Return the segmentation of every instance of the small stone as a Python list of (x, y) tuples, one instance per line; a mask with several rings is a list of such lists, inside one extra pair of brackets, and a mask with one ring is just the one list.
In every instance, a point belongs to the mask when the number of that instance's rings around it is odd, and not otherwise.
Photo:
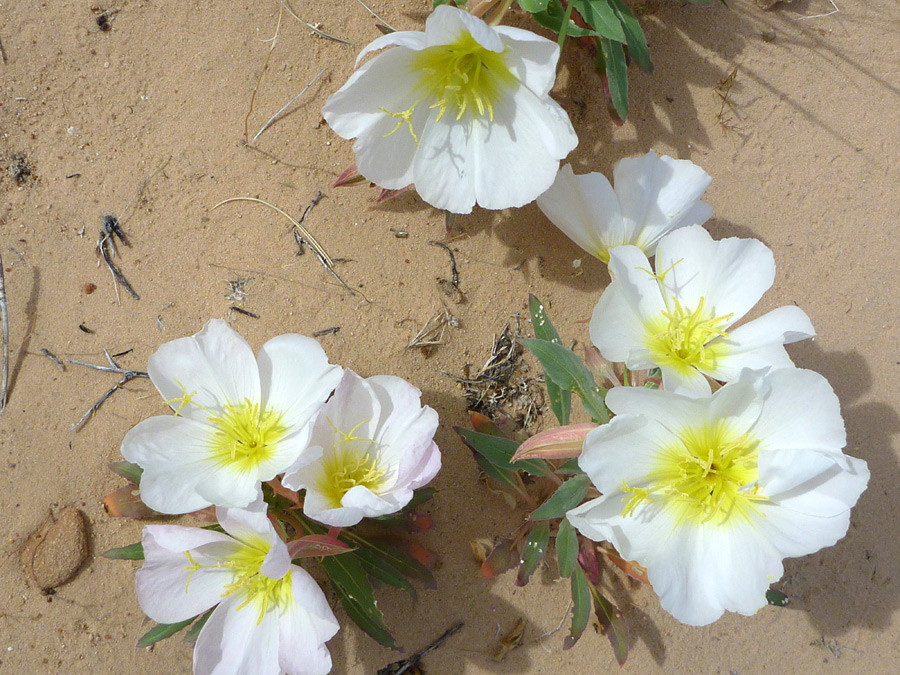
[(22, 554), (22, 560), (28, 573), (36, 584), (45, 592), (67, 582), (76, 574), (88, 555), (88, 542), (86, 518), (78, 509), (70, 507), (62, 511), (56, 521), (47, 528), (39, 531), (30, 538)]
[(761, 36), (764, 42), (771, 43), (775, 41), (776, 37), (776, 32), (774, 28), (770, 28), (761, 32)]

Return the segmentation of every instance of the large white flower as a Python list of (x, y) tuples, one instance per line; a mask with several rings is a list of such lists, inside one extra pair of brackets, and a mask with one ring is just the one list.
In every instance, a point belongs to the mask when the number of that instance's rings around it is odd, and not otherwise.
[(759, 240), (731, 238), (715, 241), (701, 226), (690, 226), (668, 234), (659, 243), (653, 272), (645, 254), (634, 245), (612, 248), (609, 268), (613, 280), (601, 296), (590, 321), (590, 337), (606, 360), (625, 363), (628, 368), (639, 370), (660, 367), (665, 389), (703, 397), (711, 392), (706, 376), (725, 382), (735, 380), (744, 368), (793, 367), (783, 345), (816, 335), (807, 315), (796, 306), (783, 306), (732, 330), (731, 326), (741, 319), (773, 284), (775, 272), (774, 255)]
[(457, 8), (441, 5), (427, 18), (425, 32), (395, 32), (376, 39), (362, 51), (356, 63), (371, 52), (393, 47), (369, 60), (326, 102), (322, 113), (329, 124), (342, 138), (357, 138), (354, 148), (360, 173), (383, 188), (398, 189), (414, 184), (421, 197), (432, 206), (458, 213), (469, 213), (476, 202), (489, 210), (521, 206), (532, 201), (552, 184), (561, 160), (577, 145), (577, 138), (565, 111), (548, 96), (555, 80), (559, 46), (526, 30), (503, 26), (493, 27)]
[(681, 227), (705, 223), (712, 214), (712, 208), (700, 199), (712, 179), (702, 168), (687, 160), (679, 160), (666, 156), (659, 157), (652, 149), (645, 156), (620, 159), (614, 169), (614, 188), (602, 173), (576, 175), (568, 164), (560, 170), (553, 185), (537, 199), (538, 206), (551, 221), (585, 251), (605, 262), (609, 261), (609, 249), (622, 245), (638, 246), (649, 258), (654, 255), (659, 240), (667, 233)]
[[(306, 489), (303, 508), (306, 515), (328, 525), (342, 527), (355, 525), (365, 517), (376, 517), (400, 511), (411, 500), (414, 490), (429, 483), (441, 467), (440, 453), (433, 437), (438, 425), (438, 415), (432, 408), (420, 404), (420, 391), (399, 377), (377, 376), (364, 379), (347, 369), (340, 384), (315, 421), (310, 445), (311, 453), (300, 458), (298, 466), (285, 473), (282, 483), (293, 490)], [(308, 463), (307, 458), (321, 454), (315, 462)]]
[(285, 543), (279, 539), (266, 515), (266, 506), (261, 497), (245, 509), (216, 508), (219, 523), (227, 534), (198, 528), (158, 525), (145, 526), (143, 535), (144, 565), (135, 575), (139, 605), (151, 619), (161, 623), (177, 623), (198, 615), (216, 606), (196, 641), (193, 663), (195, 675), (210, 673), (237, 675), (326, 675), (333, 665), (325, 643), (340, 629), (324, 593), (304, 568), (292, 564)]
[(163, 513), (185, 513), (212, 505), (244, 507), (254, 499), (260, 482), (269, 480), (294, 463), (306, 448), (310, 430), (309, 422), (341, 379), (341, 367), (329, 364), (321, 346), (313, 339), (291, 333), (268, 340), (255, 358), (249, 344), (222, 320), (210, 320), (199, 334), (165, 343), (149, 360), (148, 369), (151, 380), (175, 412), (176, 416), (156, 416), (140, 422), (125, 435), (121, 450), (124, 458), (142, 467), (141, 498), (150, 508)]
[(848, 530), (850, 510), (868, 483), (869, 473), (866, 462), (843, 454), (845, 434), (838, 401), (827, 381), (815, 372), (790, 368), (761, 373), (747, 370), (737, 382), (726, 385), (710, 397), (695, 399), (663, 391), (618, 386), (608, 393), (606, 402), (617, 417), (588, 434), (579, 463), (603, 496), (569, 511), (567, 518), (581, 533), (596, 541), (610, 541), (624, 558), (643, 565), (664, 609), (684, 623), (703, 626), (719, 618), (725, 610), (751, 615), (765, 604), (765, 590), (783, 574), (782, 558), (806, 555), (838, 542)]

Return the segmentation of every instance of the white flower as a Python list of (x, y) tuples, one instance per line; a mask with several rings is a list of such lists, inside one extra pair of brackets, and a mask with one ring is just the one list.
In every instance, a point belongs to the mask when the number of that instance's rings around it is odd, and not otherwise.
[(636, 246), (623, 246), (612, 249), (609, 267), (613, 280), (601, 296), (590, 322), (590, 337), (606, 360), (625, 363), (629, 369), (640, 370), (660, 367), (665, 389), (703, 397), (711, 392), (705, 375), (724, 383), (736, 379), (744, 368), (793, 367), (783, 345), (816, 335), (807, 315), (796, 306), (780, 307), (733, 330), (731, 326), (741, 319), (772, 285), (775, 273), (774, 255), (758, 240), (731, 238), (715, 241), (701, 226), (691, 226), (666, 235), (659, 243), (653, 273), (646, 255)]
[(622, 158), (614, 168), (614, 189), (603, 174), (593, 173), (576, 176), (569, 164), (561, 168), (551, 188), (537, 199), (538, 206), (551, 221), (585, 251), (605, 262), (609, 262), (609, 249), (621, 245), (637, 245), (649, 258), (654, 255), (658, 241), (667, 233), (681, 227), (705, 223), (712, 214), (712, 208), (700, 199), (712, 179), (702, 168), (687, 160), (677, 160), (667, 156), (660, 157), (652, 150), (642, 157)]
[(782, 558), (806, 555), (838, 542), (848, 530), (850, 510), (868, 483), (867, 462), (842, 454), (846, 439), (838, 401), (827, 381), (815, 372), (791, 368), (763, 373), (748, 371), (710, 397), (695, 399), (663, 391), (616, 386), (605, 399), (617, 417), (588, 434), (579, 463), (603, 496), (569, 511), (567, 518), (582, 534), (596, 541), (610, 541), (624, 558), (645, 566), (663, 608), (684, 623), (701, 626), (717, 620), (725, 610), (750, 615), (766, 604), (764, 594), (769, 584), (783, 576)]
[(555, 79), (559, 47), (553, 42), (525, 30), (503, 26), (493, 27), (457, 8), (441, 5), (427, 18), (425, 32), (395, 32), (376, 39), (362, 51), (357, 61), (373, 51), (393, 47), (364, 63), (326, 103), (322, 114), (337, 134), (348, 139), (357, 138), (354, 148), (360, 173), (383, 188), (398, 189), (414, 184), (421, 197), (432, 206), (458, 213), (469, 213), (476, 202), (488, 210), (521, 206), (532, 201), (552, 184), (561, 160), (577, 145), (577, 138), (565, 111), (548, 96)]
[[(306, 515), (327, 525), (345, 527), (357, 524), (365, 517), (375, 517), (397, 512), (411, 501), (414, 490), (429, 483), (441, 467), (440, 453), (432, 439), (438, 425), (438, 415), (432, 408), (420, 404), (420, 391), (399, 377), (377, 376), (364, 379), (346, 369), (340, 384), (315, 421), (308, 455), (301, 457), (298, 466), (284, 474), (283, 484), (293, 490), (306, 489), (303, 509)], [(322, 453), (315, 462), (307, 463), (307, 457)]]
[(199, 634), (194, 651), (193, 672), (197, 675), (209, 673), (239, 675), (324, 675), (330, 671), (332, 663), (326, 643), (340, 628), (323, 592), (305, 569), (291, 563), (287, 547), (278, 537), (266, 516), (266, 506), (261, 497), (246, 509), (216, 508), (219, 523), (228, 534), (197, 528), (161, 525), (145, 526), (143, 535), (144, 565), (135, 575), (139, 605), (150, 618), (160, 623), (176, 623), (198, 615), (217, 605)]
[(125, 435), (121, 450), (124, 458), (143, 467), (141, 498), (150, 508), (163, 513), (184, 513), (214, 505), (244, 507), (254, 499), (260, 482), (269, 480), (294, 463), (306, 448), (310, 430), (309, 422), (341, 379), (341, 368), (330, 364), (318, 341), (292, 333), (270, 339), (261, 349), (256, 360), (248, 343), (222, 320), (210, 320), (199, 334), (164, 344), (149, 360), (148, 371), (152, 381), (177, 416), (156, 416), (140, 422)]

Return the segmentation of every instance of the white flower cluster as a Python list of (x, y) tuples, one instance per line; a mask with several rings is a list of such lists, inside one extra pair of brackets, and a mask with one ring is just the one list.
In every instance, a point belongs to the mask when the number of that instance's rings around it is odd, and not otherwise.
[(288, 548), (269, 521), (260, 485), (283, 473), (283, 485), (306, 490), (304, 514), (329, 526), (351, 526), (365, 518), (393, 513), (408, 505), (415, 489), (428, 483), (441, 467), (440, 453), (433, 439), (439, 421), (436, 411), (420, 403), (421, 392), (400, 378), (382, 375), (366, 379), (330, 363), (317, 341), (300, 335), (281, 335), (265, 343), (256, 358), (247, 342), (222, 320), (210, 320), (199, 334), (164, 344), (149, 360), (149, 377), (176, 414), (145, 419), (127, 433), (121, 446), (124, 458), (142, 467), (141, 498), (151, 508), (165, 514), (183, 514), (214, 505), (223, 533), (197, 528), (161, 525), (146, 526), (143, 537), (145, 564), (137, 573), (138, 602), (149, 617), (161, 623), (178, 623), (216, 607), (200, 632), (194, 654), (194, 672), (325, 674), (332, 668), (326, 643), (340, 628), (320, 588), (303, 568), (292, 563)]

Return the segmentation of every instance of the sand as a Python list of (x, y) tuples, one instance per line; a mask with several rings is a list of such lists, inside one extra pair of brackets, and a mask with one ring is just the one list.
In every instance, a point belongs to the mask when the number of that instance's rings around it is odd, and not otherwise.
[[(449, 276), (448, 254), (428, 241), (445, 238), (444, 218), (410, 192), (378, 206), (374, 188), (331, 186), (353, 159), (350, 143), (339, 138), (320, 120), (323, 101), (351, 74), (357, 50), (379, 35), (373, 18), (356, 2), (293, 1), (298, 15), (356, 46), (324, 40), (286, 14), (248, 119), (249, 104), (278, 23), (280, 3), (124, 0), (101, 32), (97, 0), (4, 0), (0, 5), (0, 168), (0, 244), (9, 302), (12, 374), (9, 404), (0, 421), (2, 548), (0, 575), (0, 671), (7, 673), (189, 673), (190, 649), (178, 636), (148, 651), (134, 646), (148, 626), (133, 594), (134, 563), (105, 560), (100, 552), (139, 540), (141, 524), (108, 516), (99, 500), (123, 482), (109, 470), (126, 430), (165, 408), (148, 380), (128, 382), (76, 433), (71, 427), (118, 376), (68, 365), (64, 373), (41, 352), (103, 364), (105, 348), (126, 368), (142, 369), (160, 343), (197, 332), (210, 317), (227, 318), (256, 348), (275, 334), (341, 328), (320, 340), (332, 360), (366, 375), (390, 372), (410, 380), (440, 414), (444, 466), (428, 511), (436, 525), (422, 540), (441, 555), (437, 591), (421, 590), (418, 600), (383, 588), (378, 601), (402, 646), (418, 650), (459, 619), (466, 627), (427, 659), (429, 673), (601, 673), (617, 667), (605, 638), (590, 630), (573, 650), (562, 652), (563, 627), (569, 592), (550, 566), (522, 590), (507, 577), (479, 579), (468, 541), (511, 533), (526, 514), (479, 484), (477, 467), (451, 426), (468, 424), (463, 394), (447, 375), (485, 362), (494, 335), (525, 312), (529, 292), (541, 297), (565, 340), (587, 341), (587, 319), (608, 279), (606, 269), (557, 232), (534, 205), (500, 213), (481, 211), (456, 219), (453, 242), (465, 304), (444, 297), (435, 278)], [(900, 6), (893, 0), (837, 0), (839, 13), (825, 0), (803, 0), (764, 11), (742, 0), (702, 7), (650, 0), (639, 10), (657, 70), (651, 77), (631, 69), (631, 113), (625, 126), (612, 125), (588, 53), (574, 47), (565, 53), (554, 95), (570, 114), (581, 141), (570, 159), (577, 171), (610, 171), (619, 158), (652, 150), (697, 162), (714, 177), (705, 199), (714, 207), (713, 236), (756, 236), (773, 249), (778, 266), (776, 283), (754, 312), (794, 302), (810, 314), (819, 338), (790, 348), (797, 364), (826, 374), (842, 401), (851, 453), (868, 460), (872, 481), (854, 512), (849, 534), (833, 548), (788, 563), (779, 587), (792, 598), (789, 608), (766, 607), (753, 617), (728, 616), (706, 628), (683, 627), (662, 611), (651, 591), (637, 591), (627, 612), (630, 634), (629, 673), (892, 672), (899, 658), (900, 539), (897, 535), (898, 490), (898, 242), (900, 127)], [(47, 596), (28, 580), (18, 560), (29, 536), (68, 505), (81, 509), (89, 521), (89, 556), (73, 580)], [(354, 295), (338, 285), (311, 253), (300, 257), (284, 219), (257, 203), (213, 205), (236, 196), (262, 198), (298, 216), (319, 191), (325, 195), (304, 222), (333, 257)], [(367, 638), (338, 611), (344, 628), (330, 644), (337, 673), (373, 673), (400, 657)], [(141, 300), (118, 290), (94, 253), (99, 227), (105, 214), (118, 214), (131, 243), (116, 260)], [(460, 322), (429, 355), (404, 347), (443, 301)], [(421, 29), (430, 4), (425, 0), (370, 0), (370, 7), (398, 29)], [(512, 628), (520, 617), (526, 621), (523, 645), (499, 664), (490, 657), (498, 632)], [(245, 142), (276, 112), (324, 68), (326, 73), (250, 149)], [(230, 312), (229, 282), (249, 277), (242, 307), (260, 318)], [(737, 67), (723, 121), (716, 87)], [(7, 170), (19, 156), (32, 171), (19, 184)], [(511, 23), (531, 27), (522, 13), (512, 12)]]

